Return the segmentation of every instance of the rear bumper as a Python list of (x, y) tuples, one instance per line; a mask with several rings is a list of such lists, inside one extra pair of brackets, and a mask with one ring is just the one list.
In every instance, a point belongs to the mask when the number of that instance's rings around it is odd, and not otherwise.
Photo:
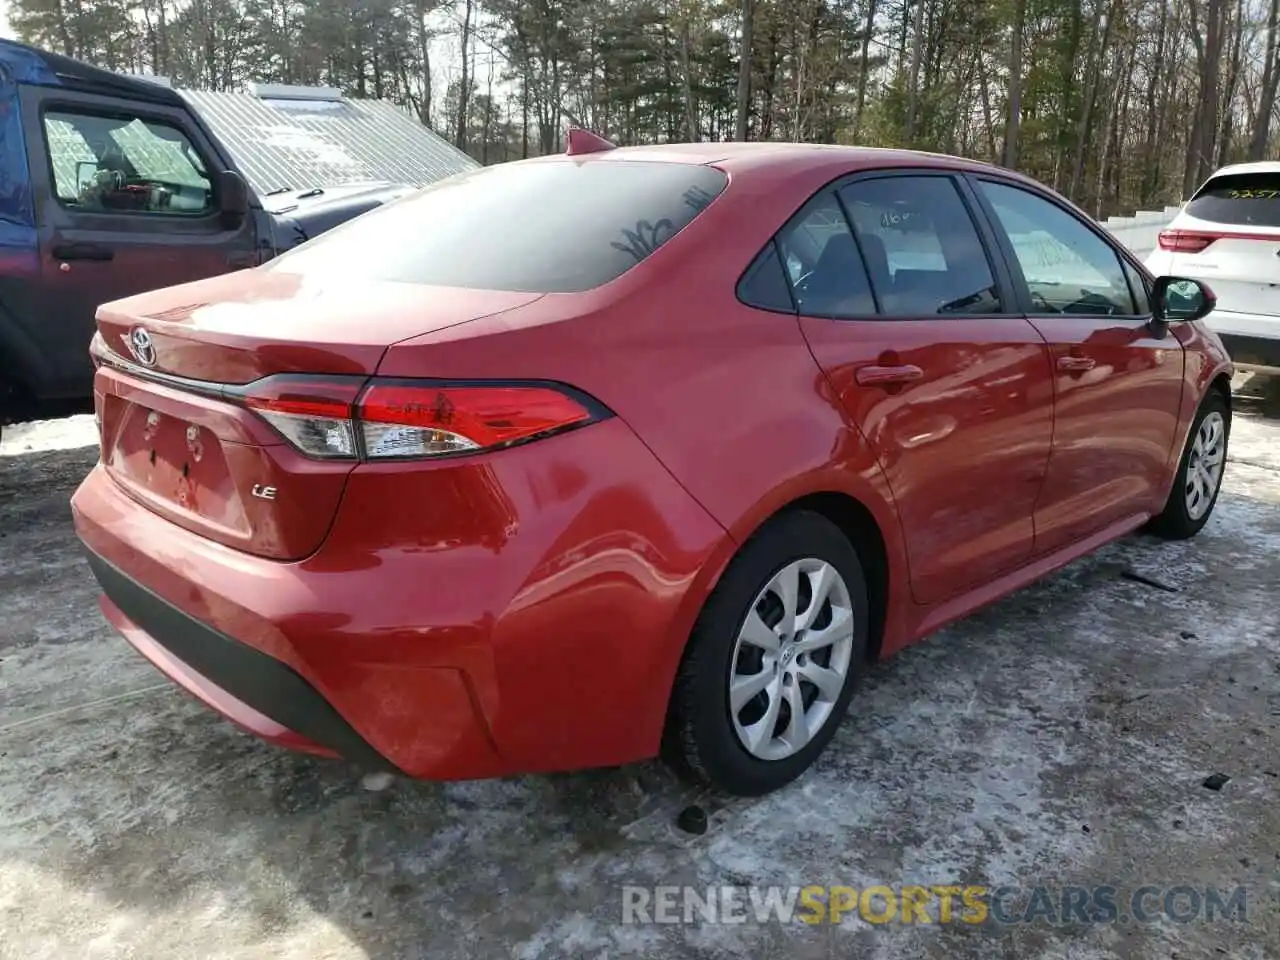
[(1221, 339), (1236, 367), (1243, 370), (1259, 370), (1280, 374), (1280, 316), (1265, 316), (1218, 310), (1209, 315), (1205, 322)]
[(1242, 370), (1249, 370), (1280, 374), (1280, 339), (1269, 339), (1222, 334), (1221, 338), (1236, 367)]
[(1259, 315), (1218, 309), (1209, 314), (1204, 321), (1208, 326), (1224, 338), (1228, 336), (1280, 340), (1280, 316)]
[(247, 554), (199, 536), (151, 512), (130, 497), (100, 464), (72, 498), (73, 519), (104, 592), (102, 608), (115, 628), (166, 675), (227, 718), (269, 741), (424, 778), (459, 779), (620, 764), (656, 754), (672, 678), (712, 572), (731, 550), (730, 539), (617, 418), (488, 458), (428, 468), (411, 464), (363, 465), (351, 473), (342, 505), (322, 549), (304, 561), (286, 562)]
[(129, 578), (101, 557), (89, 551), (88, 562), (103, 592), (100, 604), (108, 621), (157, 668), (208, 706), (262, 739), (305, 752), (344, 757), (371, 769), (396, 769), (394, 765), (370, 746), (304, 678), (287, 665), (204, 624)]

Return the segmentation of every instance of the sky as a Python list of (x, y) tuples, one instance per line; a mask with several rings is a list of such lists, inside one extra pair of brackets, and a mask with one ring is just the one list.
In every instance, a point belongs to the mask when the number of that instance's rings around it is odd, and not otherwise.
[(0, 38), (7, 38), (12, 39), (7, 18), (7, 13), (8, 5), (7, 0), (0, 0)]

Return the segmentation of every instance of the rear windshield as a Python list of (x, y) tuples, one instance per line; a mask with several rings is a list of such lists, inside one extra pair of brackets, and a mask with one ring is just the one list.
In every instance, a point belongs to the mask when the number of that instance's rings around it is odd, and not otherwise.
[(524, 292), (580, 292), (606, 283), (635, 266), (694, 219), (726, 187), (726, 175), (714, 168), (693, 164), (635, 161), (577, 161), (567, 160), (493, 166), (451, 177), (328, 232), (273, 262), (271, 268), (294, 273)]
[(1247, 173), (1212, 178), (1186, 207), (1187, 213), (1196, 218), (1218, 223), (1275, 227), (1280, 225), (1280, 173)]

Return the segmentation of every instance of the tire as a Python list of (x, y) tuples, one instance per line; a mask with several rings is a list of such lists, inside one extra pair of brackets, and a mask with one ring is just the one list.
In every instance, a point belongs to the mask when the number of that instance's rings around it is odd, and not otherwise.
[[(1148, 523), (1147, 532), (1164, 539), (1175, 540), (1187, 539), (1197, 534), (1207, 522), (1216, 504), (1225, 471), (1231, 421), (1230, 403), (1215, 389), (1211, 389), (1198, 410), (1190, 428), (1171, 491), (1163, 511)], [(1188, 488), (1193, 482), (1198, 466), (1203, 466), (1202, 453), (1205, 438), (1201, 432), (1212, 433), (1212, 426), (1205, 428), (1206, 422), (1211, 424), (1216, 420), (1218, 424), (1219, 436), (1217, 443), (1217, 470), (1212, 489), (1206, 499), (1196, 500)]]
[[(675, 682), (664, 735), (663, 758), (687, 779), (732, 795), (757, 797), (793, 781), (814, 762), (839, 727), (865, 663), (869, 621), (866, 582), (858, 554), (839, 528), (817, 513), (796, 510), (772, 520), (743, 545), (722, 576), (698, 617)], [(732, 676), (761, 678), (769, 683), (732, 711), (729, 688)], [(795, 569), (795, 616), (787, 621), (782, 593)], [(778, 643), (773, 654), (740, 637), (754, 611), (752, 639)], [(807, 722), (803, 727), (792, 724), (793, 702), (803, 705)], [(761, 735), (771, 729), (767, 710), (776, 699), (772, 736)], [(779, 639), (776, 629), (795, 632), (786, 640)], [(845, 611), (853, 618), (850, 631), (843, 627)], [(756, 753), (747, 747), (755, 732)], [(823, 691), (809, 677), (823, 680)], [(794, 629), (808, 621), (813, 629)], [(817, 592), (825, 598), (814, 604)]]

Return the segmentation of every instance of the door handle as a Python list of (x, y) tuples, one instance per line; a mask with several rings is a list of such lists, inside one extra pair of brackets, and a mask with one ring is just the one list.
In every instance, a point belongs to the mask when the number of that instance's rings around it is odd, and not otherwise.
[(53, 258), (62, 261), (83, 260), (94, 261), (111, 261), (114, 257), (114, 250), (109, 247), (93, 243), (56, 244), (51, 251)]
[(919, 380), (923, 375), (923, 371), (919, 366), (907, 364), (890, 366), (872, 365), (860, 367), (856, 370), (855, 377), (858, 384), (863, 386), (880, 385), (899, 385)]
[(1091, 370), (1096, 366), (1096, 362), (1095, 358), (1080, 356), (1060, 356), (1057, 361), (1057, 367), (1059, 370), (1072, 372), (1083, 372)]

